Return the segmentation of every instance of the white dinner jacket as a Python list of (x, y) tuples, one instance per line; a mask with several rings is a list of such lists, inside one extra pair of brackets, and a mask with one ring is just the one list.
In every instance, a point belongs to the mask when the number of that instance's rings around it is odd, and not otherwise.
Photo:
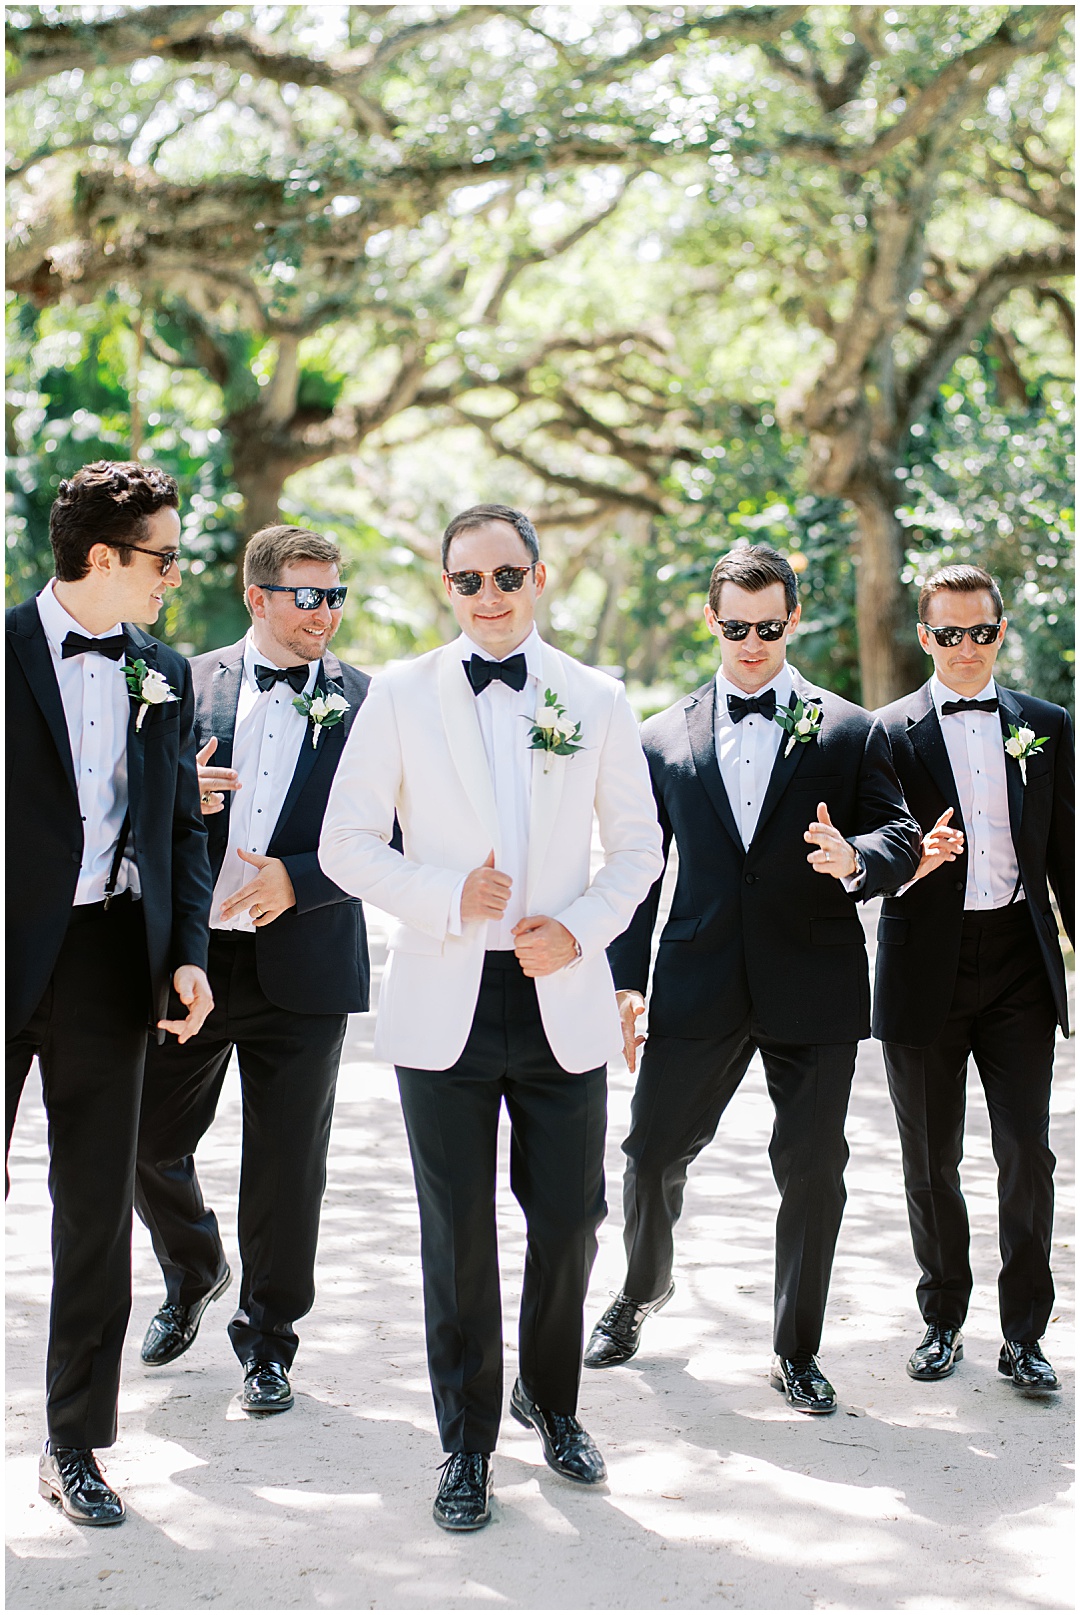
[[(320, 866), (343, 889), (394, 915), (400, 922), (390, 938), (391, 957), (380, 990), (375, 1055), (405, 1067), (443, 1071), (457, 1062), (471, 1030), (484, 959), (487, 921), (466, 922), (459, 937), (448, 933), (452, 899), (463, 874), (482, 865), (492, 850), (500, 868), (500, 836), (494, 791), (470, 685), (463, 670), (460, 643), (454, 643), (376, 676), (353, 724), (330, 791), (319, 850)], [(620, 683), (543, 644), (544, 684), (581, 726), (582, 750), (567, 758), (533, 753), (525, 912), (558, 918), (580, 942), (581, 959), (535, 982), (547, 1040), (559, 1064), (572, 1073), (592, 1069), (619, 1055), (622, 1039), (613, 983), (604, 949), (621, 933), (662, 869), (661, 840), (650, 780), (634, 717)], [(598, 820), (605, 862), (590, 883), (590, 855), (594, 809)], [(396, 815), (401, 825), (404, 856), (389, 847)], [(528, 749), (530, 728), (523, 722), (521, 745)]]

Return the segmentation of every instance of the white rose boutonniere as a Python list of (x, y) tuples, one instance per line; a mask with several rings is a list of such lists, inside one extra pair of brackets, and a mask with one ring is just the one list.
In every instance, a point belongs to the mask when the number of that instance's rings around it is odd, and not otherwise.
[(1027, 727), (1019, 727), (1009, 724), (1009, 737), (1005, 742), (1005, 751), (1018, 762), (1023, 783), (1026, 788), (1027, 778), (1026, 765), (1028, 758), (1039, 753), (1049, 737), (1036, 738), (1034, 731)]
[(143, 659), (125, 661), (124, 672), (130, 696), (140, 703), (135, 728), (139, 731), (150, 707), (177, 700), (176, 694), (170, 687), (165, 677), (159, 670), (149, 667)]
[(529, 740), (530, 748), (545, 752), (545, 773), (548, 769), (550, 756), (569, 756), (582, 749), (580, 724), (567, 717), (565, 709), (559, 702), (557, 694), (550, 690), (545, 690), (545, 703), (533, 720), (529, 720), (532, 724)]
[(789, 736), (784, 751), (785, 759), (797, 743), (806, 744), (820, 733), (823, 723), (823, 712), (819, 703), (811, 701), (804, 704), (801, 698), (795, 697), (791, 706), (778, 707), (773, 718)]
[(312, 726), (312, 744), (315, 748), (322, 732), (343, 720), (345, 714), (350, 708), (350, 703), (337, 691), (332, 690), (324, 694), (317, 692), (311, 695), (303, 694), (293, 699), (292, 706), (307, 718)]

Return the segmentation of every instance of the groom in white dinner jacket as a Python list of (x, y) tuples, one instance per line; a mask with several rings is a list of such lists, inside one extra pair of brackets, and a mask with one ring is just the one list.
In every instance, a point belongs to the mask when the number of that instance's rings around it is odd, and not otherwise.
[[(447, 1530), (477, 1529), (490, 1519), (490, 1462), (502, 1411), (501, 1312), (495, 1218), (496, 1139), (502, 1099), (512, 1121), (511, 1180), (529, 1229), (520, 1319), (520, 1374), (511, 1396), (511, 1413), (539, 1434), (547, 1463), (565, 1478), (592, 1485), (605, 1479), (604, 1460), (575, 1417), (580, 1376), (584, 1299), (605, 1204), (606, 1062), (625, 1046), (605, 947), (622, 932), (661, 869), (660, 832), (636, 723), (620, 684), (543, 643), (533, 621), (546, 578), (533, 525), (519, 511), (492, 504), (455, 516), (442, 539), (443, 580), (462, 634), (454, 643), (376, 676), (346, 744), (329, 798), (319, 854), (323, 870), (342, 888), (398, 918), (380, 996), (375, 1053), (396, 1065), (420, 1208), (428, 1360), (445, 1462), (433, 1516)], [(567, 743), (548, 725), (555, 701), (579, 732)], [(589, 879), (594, 812), (604, 853), (603, 866)], [(403, 855), (390, 847), (396, 816), (402, 829)]]

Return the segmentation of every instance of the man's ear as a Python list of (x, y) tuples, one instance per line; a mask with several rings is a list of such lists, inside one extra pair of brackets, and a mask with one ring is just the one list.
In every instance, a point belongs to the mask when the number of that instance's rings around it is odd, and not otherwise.
[(266, 614), (266, 596), (262, 588), (256, 584), (249, 584), (245, 592), (249, 612), (253, 618), (264, 618)]

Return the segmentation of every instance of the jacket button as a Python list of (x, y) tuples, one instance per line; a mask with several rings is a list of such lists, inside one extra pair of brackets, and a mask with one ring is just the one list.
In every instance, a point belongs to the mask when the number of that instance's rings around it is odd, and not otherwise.
[(71, 858), (74, 864), (81, 864), (81, 852), (71, 852)]
[(758, 878), (757, 874), (747, 873), (744, 877), (745, 883), (749, 885), (753, 885), (757, 882)]
[(961, 892), (965, 890), (965, 883), (960, 880), (955, 880), (954, 887), (957, 892)]

